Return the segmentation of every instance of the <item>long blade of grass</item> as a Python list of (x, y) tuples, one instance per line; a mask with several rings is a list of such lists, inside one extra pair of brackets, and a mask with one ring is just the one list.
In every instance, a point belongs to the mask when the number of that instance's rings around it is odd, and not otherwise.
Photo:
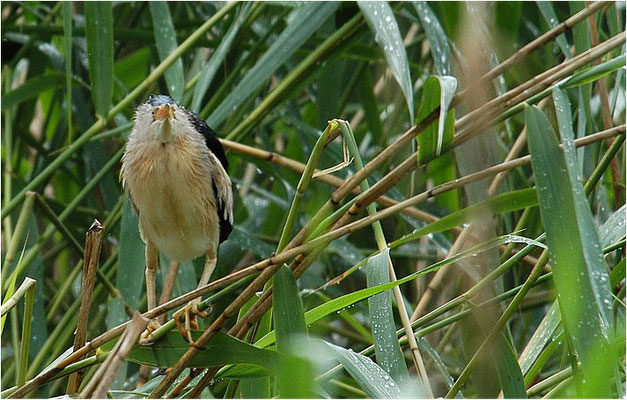
[(450, 61), (452, 57), (448, 38), (436, 16), (426, 2), (418, 1), (411, 2), (418, 15), (421, 24), (427, 36), (429, 42), (431, 53), (437, 73), (437, 75), (444, 76), (451, 74), (451, 68)]
[[(228, 364), (250, 364), (260, 366), (274, 373), (277, 372), (281, 356), (277, 351), (265, 350), (239, 340), (223, 332), (219, 332), (193, 360), (189, 366), (195, 368), (216, 366)], [(127, 357), (129, 361), (144, 365), (156, 366), (166, 368), (173, 366), (189, 347), (189, 343), (184, 339), (178, 331), (173, 331), (167, 333), (151, 346), (137, 346), (130, 351)], [(99, 348), (98, 352), (109, 352), (117, 341), (112, 341)], [(197, 331), (192, 331), (192, 337), (197, 338), (201, 333)]]
[[(574, 159), (572, 152), (572, 142), (568, 133), (572, 119), (566, 120), (570, 112), (570, 104), (556, 91), (556, 112), (564, 137), (564, 153), (560, 151), (556, 137), (546, 116), (536, 107), (528, 107), (525, 111), (525, 121), (528, 130), (530, 151), (538, 189), (541, 215), (546, 232), (550, 258), (563, 319), (571, 351), (573, 368), (580, 373), (579, 388), (581, 394), (600, 396), (611, 395), (607, 383), (612, 379), (615, 366), (610, 349), (608, 328), (612, 326), (607, 314), (611, 304), (608, 278), (598, 244), (598, 240), (580, 181), (575, 179), (571, 180), (572, 169), (568, 171)], [(569, 154), (568, 163), (563, 154)], [(607, 297), (610, 304), (604, 303)]]
[(111, 105), (113, 90), (113, 60), (114, 56), (113, 29), (113, 15), (112, 2), (108, 1), (85, 2), (85, 34), (87, 43), (89, 66), (89, 71), (92, 88), (92, 98), (96, 112), (101, 118), (106, 118)]
[(495, 353), (496, 364), (499, 379), (504, 398), (512, 398), (516, 399), (523, 398), (527, 398), (527, 395), (524, 383), (524, 379), (513, 348), (504, 332), (503, 331), (498, 339), (498, 343), (493, 350)]
[(626, 205), (623, 205), (622, 207), (613, 213), (599, 229), (599, 238), (602, 246), (606, 247), (616, 242), (625, 237), (625, 221), (627, 220)]
[(276, 335), (277, 350), (286, 356), (279, 369), (278, 380), (279, 397), (284, 398), (304, 398), (313, 396), (314, 378), (310, 363), (298, 355), (297, 349), (303, 350), (307, 347), (307, 326), (305, 322), (304, 313), (299, 291), (293, 272), (284, 264), (274, 277), (273, 292), (273, 301), (274, 305), (273, 316)]
[(245, 75), (231, 92), (213, 112), (207, 119), (207, 123), (213, 127), (219, 126), (234, 110), (250, 97), (253, 92), (263, 85), (276, 70), (317, 30), (337, 8), (337, 2), (311, 2), (303, 5), (296, 9), (288, 18), (290, 22), (286, 29), (279, 36), (251, 69)]
[(612, 59), (603, 62), (597, 65), (582, 70), (573, 75), (565, 81), (558, 84), (558, 87), (565, 89), (579, 86), (596, 81), (602, 77), (615, 71), (624, 68), (626, 64), (626, 59), (624, 53)]
[[(170, 13), (168, 2), (160, 1), (151, 1), (149, 4), (153, 25), (155, 42), (159, 56), (161, 61), (163, 61), (178, 48), (176, 33)], [(176, 102), (180, 102), (185, 88), (184, 70), (182, 58), (179, 57), (165, 72), (165, 78), (169, 94)]]
[(395, 17), (391, 8), (387, 2), (378, 1), (368, 2), (359, 0), (358, 4), (370, 28), (375, 35), (375, 41), (382, 49), (388, 65), (400, 87), (404, 95), (408, 108), (411, 122), (414, 120), (414, 106), (412, 81), (407, 56), (400, 31)]
[(561, 320), (558, 301), (555, 301), (549, 309), (528, 342), (520, 356), (518, 361), (523, 375), (527, 377), (531, 368), (535, 363), (547, 344), (552, 338), (554, 333), (560, 324)]
[(455, 133), (455, 115), (454, 110), (449, 110), (450, 105), (457, 89), (457, 79), (450, 76), (432, 76), (426, 80), (423, 90), (423, 96), (418, 116), (418, 124), (437, 109), (440, 108), (439, 118), (437, 126), (432, 124), (418, 137), (419, 149), (419, 163), (422, 164), (427, 160), (431, 160), (440, 155), (443, 147), (448, 147), (453, 140)]
[(276, 331), (276, 340), (278, 352), (290, 353), (289, 347), (292, 336), (307, 335), (307, 326), (305, 321), (302, 303), (294, 275), (290, 269), (284, 265), (279, 270), (275, 276), (273, 296), (274, 300), (274, 323)]
[[(361, 322), (360, 322), (347, 310), (340, 310), (339, 314), (341, 318), (361, 335), (369, 343), (374, 343), (374, 339), (371, 334), (369, 330), (364, 327)], [(329, 301), (332, 299), (320, 291), (316, 291), (312, 294), (318, 295), (323, 301)]]
[[(392, 294), (389, 292), (384, 292), (373, 296), (368, 299), (371, 328), (374, 339), (375, 351), (377, 363), (399, 384), (409, 384), (409, 377), (405, 361), (401, 350), (395, 335), (396, 329), (392, 307)], [(389, 253), (389, 249), (386, 249), (376, 256), (369, 258), (367, 266), (367, 282), (369, 288), (390, 282), (390, 278), (388, 267), (390, 262)]]
[(338, 360), (366, 393), (373, 398), (401, 398), (401, 393), (400, 388), (388, 374), (380, 367), (367, 357), (358, 354), (350, 350), (325, 342), (334, 353)]
[(580, 175), (579, 170), (576, 166), (577, 160), (572, 123), (573, 119), (570, 110), (570, 103), (565, 92), (559, 89), (555, 89), (553, 94), (559, 128), (562, 137), (568, 175), (572, 189), (577, 221), (583, 243), (582, 249), (588, 276), (594, 296), (596, 308), (602, 317), (602, 321), (611, 331), (613, 327), (612, 309), (607, 307), (607, 303), (611, 300), (611, 289), (609, 288), (607, 267), (604, 261), (596, 228), (582, 185), (583, 179)]

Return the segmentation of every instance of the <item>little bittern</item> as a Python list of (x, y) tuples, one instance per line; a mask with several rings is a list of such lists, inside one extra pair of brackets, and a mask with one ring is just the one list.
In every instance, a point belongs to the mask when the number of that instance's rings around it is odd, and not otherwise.
[[(146, 244), (146, 267), (145, 271), (148, 309), (156, 307), (155, 279), (160, 251), (172, 261), (184, 262), (205, 254), (206, 260), (199, 287), (207, 284), (215, 267), (218, 245), (229, 236), (233, 225), (233, 196), (225, 152), (214, 131), (195, 114), (176, 104), (172, 98), (164, 95), (154, 95), (136, 109), (134, 127), (129, 138), (122, 161), (121, 175), (122, 183), (139, 218), (139, 226), (142, 239)], [(200, 314), (197, 308), (200, 297), (193, 300), (174, 315), (178, 322), (181, 316), (185, 314), (185, 327), (187, 339), (191, 342), (190, 325), (194, 323), (194, 315)], [(142, 343), (147, 344), (148, 335), (160, 324), (154, 319), (142, 336)]]

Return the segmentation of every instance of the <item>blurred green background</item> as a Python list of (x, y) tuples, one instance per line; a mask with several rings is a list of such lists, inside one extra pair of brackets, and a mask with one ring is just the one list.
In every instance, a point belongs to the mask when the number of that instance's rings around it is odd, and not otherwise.
[[(305, 226), (322, 236), (345, 210), (319, 222), (358, 195), (330, 196), (346, 180), (377, 195), (352, 207), (358, 212), (341, 223), (380, 214), (380, 223), (366, 223), (320, 240), (296, 277), (284, 266), (274, 278), (273, 307), (238, 341), (225, 334), (258, 298), (254, 296), (196, 358), (170, 396), (238, 397), (625, 397), (625, 2), (240, 2), (2, 2), (2, 398), (7, 396), (71, 353), (81, 300), (84, 236), (95, 218), (104, 225), (104, 238), (87, 327), (88, 341), (127, 321), (132, 310), (145, 311), (144, 250), (135, 215), (119, 184), (119, 163), (136, 108), (151, 94), (167, 94), (205, 120), (225, 141), (235, 195), (235, 229), (220, 247), (214, 280), (268, 258)], [(188, 347), (175, 328), (151, 347), (133, 349), (106, 394), (114, 398), (147, 398)], [(239, 296), (251, 277), (210, 296), (211, 312), (200, 327), (205, 330)], [(196, 289), (203, 258), (181, 265), (173, 297)], [(66, 394), (66, 372), (27, 387), (32, 397), (45, 398)], [(81, 364), (83, 391), (113, 346), (111, 341)], [(307, 164), (321, 170), (343, 164), (313, 178), (300, 197), (297, 187), (311, 176), (302, 172)], [(162, 256), (158, 291), (169, 265)], [(361, 167), (368, 171), (365, 181), (351, 179)], [(390, 206), (411, 198), (402, 210)], [(323, 131), (337, 138), (326, 145)]]

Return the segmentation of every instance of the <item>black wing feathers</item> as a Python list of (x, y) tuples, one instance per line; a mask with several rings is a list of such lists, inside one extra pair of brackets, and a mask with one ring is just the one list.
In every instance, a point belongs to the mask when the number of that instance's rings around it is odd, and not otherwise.
[(221, 163), (227, 173), (228, 173), (228, 162), (225, 154), (224, 149), (217, 137), (216, 133), (201, 119), (193, 112), (187, 111), (191, 121), (195, 128), (199, 132), (204, 136), (206, 144), (210, 151), (214, 153)]
[[(218, 159), (227, 173), (229, 165), (223, 147), (217, 137), (216, 133), (201, 119), (194, 113), (186, 110), (195, 129), (204, 136), (206, 145), (209, 149)], [(231, 232), (233, 227), (229, 220), (225, 218), (223, 204), (219, 201), (217, 201), (218, 210), (218, 218), (220, 222), (220, 235), (219, 242), (221, 243), (227, 239)], [(217, 193), (217, 189), (215, 184), (213, 184), (214, 193)]]
[[(218, 201), (218, 217), (220, 225), (219, 230), (219, 244), (226, 240), (232, 231), (233, 227), (229, 220), (224, 217), (223, 207), (220, 201)], [(214, 193), (216, 193), (217, 189), (215, 184), (213, 184)]]

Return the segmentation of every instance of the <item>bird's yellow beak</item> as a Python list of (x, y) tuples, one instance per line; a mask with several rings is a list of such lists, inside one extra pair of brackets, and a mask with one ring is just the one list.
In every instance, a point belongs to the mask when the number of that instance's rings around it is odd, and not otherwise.
[(166, 104), (165, 105), (159, 106), (156, 111), (155, 116), (155, 120), (162, 120), (166, 118), (171, 119), (174, 117), (174, 111), (173, 109), (170, 105)]

